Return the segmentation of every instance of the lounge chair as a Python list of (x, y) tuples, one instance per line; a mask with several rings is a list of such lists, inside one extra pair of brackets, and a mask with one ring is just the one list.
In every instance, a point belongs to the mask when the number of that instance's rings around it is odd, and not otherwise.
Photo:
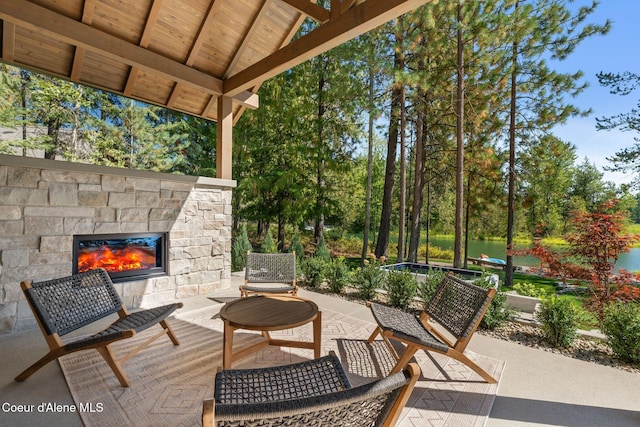
[(296, 282), (296, 256), (294, 252), (290, 253), (274, 254), (254, 253), (248, 252), (245, 273), (245, 280), (244, 284), (240, 286), (241, 296), (244, 297), (254, 294), (288, 294), (296, 297), (298, 289)]
[(403, 371), (358, 387), (351, 387), (338, 358), (333, 354), (312, 360), (284, 366), (241, 370), (224, 370), (217, 372), (215, 380), (214, 399), (205, 400), (203, 404), (203, 426), (251, 426), (255, 425), (276, 426), (321, 426), (332, 427), (342, 425), (348, 419), (349, 425), (372, 426), (395, 426), (420, 374), (417, 364), (411, 364)]
[[(159, 307), (128, 313), (115, 289), (107, 272), (100, 268), (66, 277), (38, 282), (22, 281), (21, 286), (50, 350), (47, 354), (16, 377), (15, 381), (22, 382), (48, 363), (63, 355), (82, 350), (95, 349), (101, 354), (124, 388), (130, 386), (129, 380), (121, 365), (125, 361), (163, 335), (167, 334), (174, 345), (179, 345), (178, 340), (166, 321), (166, 317), (182, 306), (182, 303), (175, 303)], [(120, 359), (116, 359), (110, 347), (111, 343), (133, 337), (136, 333), (159, 324), (163, 329)], [(119, 318), (109, 326), (97, 333), (66, 342), (62, 341), (61, 337), (82, 327), (105, 318), (117, 312)]]
[[(367, 303), (378, 325), (369, 338), (370, 344), (379, 334), (398, 361), (391, 372), (399, 372), (410, 360), (418, 350), (432, 351), (446, 355), (463, 363), (477, 373), (488, 383), (498, 382), (464, 354), (465, 349), (487, 310), (496, 292), (495, 287), (487, 289), (471, 284), (452, 275), (447, 275), (436, 290), (433, 296), (426, 304), (420, 315), (416, 316), (401, 310), (370, 302)], [(398, 341), (406, 345), (404, 352), (399, 356), (389, 340)], [(434, 326), (431, 320), (435, 321), (454, 337), (453, 341)]]

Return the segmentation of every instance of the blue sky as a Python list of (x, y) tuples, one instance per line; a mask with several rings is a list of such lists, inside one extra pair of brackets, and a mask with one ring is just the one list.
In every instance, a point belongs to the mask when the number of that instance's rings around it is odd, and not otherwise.
[[(625, 96), (609, 94), (608, 89), (599, 85), (596, 75), (600, 71), (617, 73), (627, 71), (640, 73), (640, 0), (602, 0), (595, 13), (588, 18), (589, 23), (603, 23), (608, 17), (612, 22), (612, 30), (606, 36), (595, 36), (583, 41), (569, 58), (554, 65), (555, 70), (571, 72), (582, 70), (584, 74), (584, 81), (589, 82), (590, 86), (571, 102), (582, 108), (592, 108), (592, 112), (587, 118), (572, 118), (564, 125), (554, 128), (554, 135), (577, 146), (578, 164), (586, 157), (604, 173), (604, 179), (618, 184), (629, 182), (631, 178), (620, 173), (604, 172), (602, 166), (612, 165), (605, 159), (621, 149), (632, 145), (638, 134), (633, 132), (609, 131), (596, 131), (596, 117), (604, 117), (628, 112), (637, 105), (640, 98), (640, 90)], [(573, 4), (587, 4), (590, 0), (580, 0)]]

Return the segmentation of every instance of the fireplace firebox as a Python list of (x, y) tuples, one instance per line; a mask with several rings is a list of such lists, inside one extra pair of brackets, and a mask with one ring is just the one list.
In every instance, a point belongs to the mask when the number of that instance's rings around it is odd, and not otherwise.
[(167, 275), (167, 233), (122, 233), (120, 234), (109, 234), (75, 235), (73, 245), (73, 274), (101, 267), (108, 272), (113, 282), (117, 283)]

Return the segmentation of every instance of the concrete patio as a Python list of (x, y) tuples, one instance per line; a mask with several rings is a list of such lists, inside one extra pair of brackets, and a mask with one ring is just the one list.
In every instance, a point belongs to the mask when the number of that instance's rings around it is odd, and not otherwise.
[[(499, 384), (498, 392), (490, 416), (485, 425), (489, 427), (543, 425), (577, 427), (600, 426), (640, 426), (640, 375), (569, 358), (559, 355), (475, 334), (468, 348), (477, 353), (506, 361), (506, 367)], [(0, 404), (35, 404), (54, 402), (61, 405), (73, 403), (63, 375), (57, 363), (51, 363), (24, 383), (13, 382), (14, 376), (35, 359), (45, 352), (46, 345), (38, 329), (24, 332), (0, 337), (0, 362), (2, 366), (0, 373)], [(322, 309), (328, 309), (371, 322), (371, 315), (365, 306), (329, 296), (301, 290), (300, 296), (311, 299)], [(52, 424), (52, 413), (13, 413), (2, 410), (0, 414), (0, 426), (47, 426)], [(78, 413), (55, 413), (55, 425), (83, 426)], [(181, 300), (186, 304), (182, 311), (197, 309), (211, 304), (211, 299), (200, 296)], [(237, 284), (242, 280), (241, 276), (233, 275), (233, 288), (210, 295), (215, 297), (238, 296)]]

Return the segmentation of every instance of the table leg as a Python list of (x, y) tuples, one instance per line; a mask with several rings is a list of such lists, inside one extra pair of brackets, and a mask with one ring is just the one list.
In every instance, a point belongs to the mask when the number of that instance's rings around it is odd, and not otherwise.
[(228, 321), (224, 321), (223, 351), (223, 369), (230, 369), (231, 367), (233, 356), (232, 350), (233, 348), (233, 338), (234, 328), (230, 325)]
[(314, 358), (319, 358), (321, 355), (321, 346), (322, 338), (321, 340), (322, 323), (321, 319), (322, 315), (321, 311), (318, 311), (317, 316), (314, 320), (313, 323), (314, 347)]

